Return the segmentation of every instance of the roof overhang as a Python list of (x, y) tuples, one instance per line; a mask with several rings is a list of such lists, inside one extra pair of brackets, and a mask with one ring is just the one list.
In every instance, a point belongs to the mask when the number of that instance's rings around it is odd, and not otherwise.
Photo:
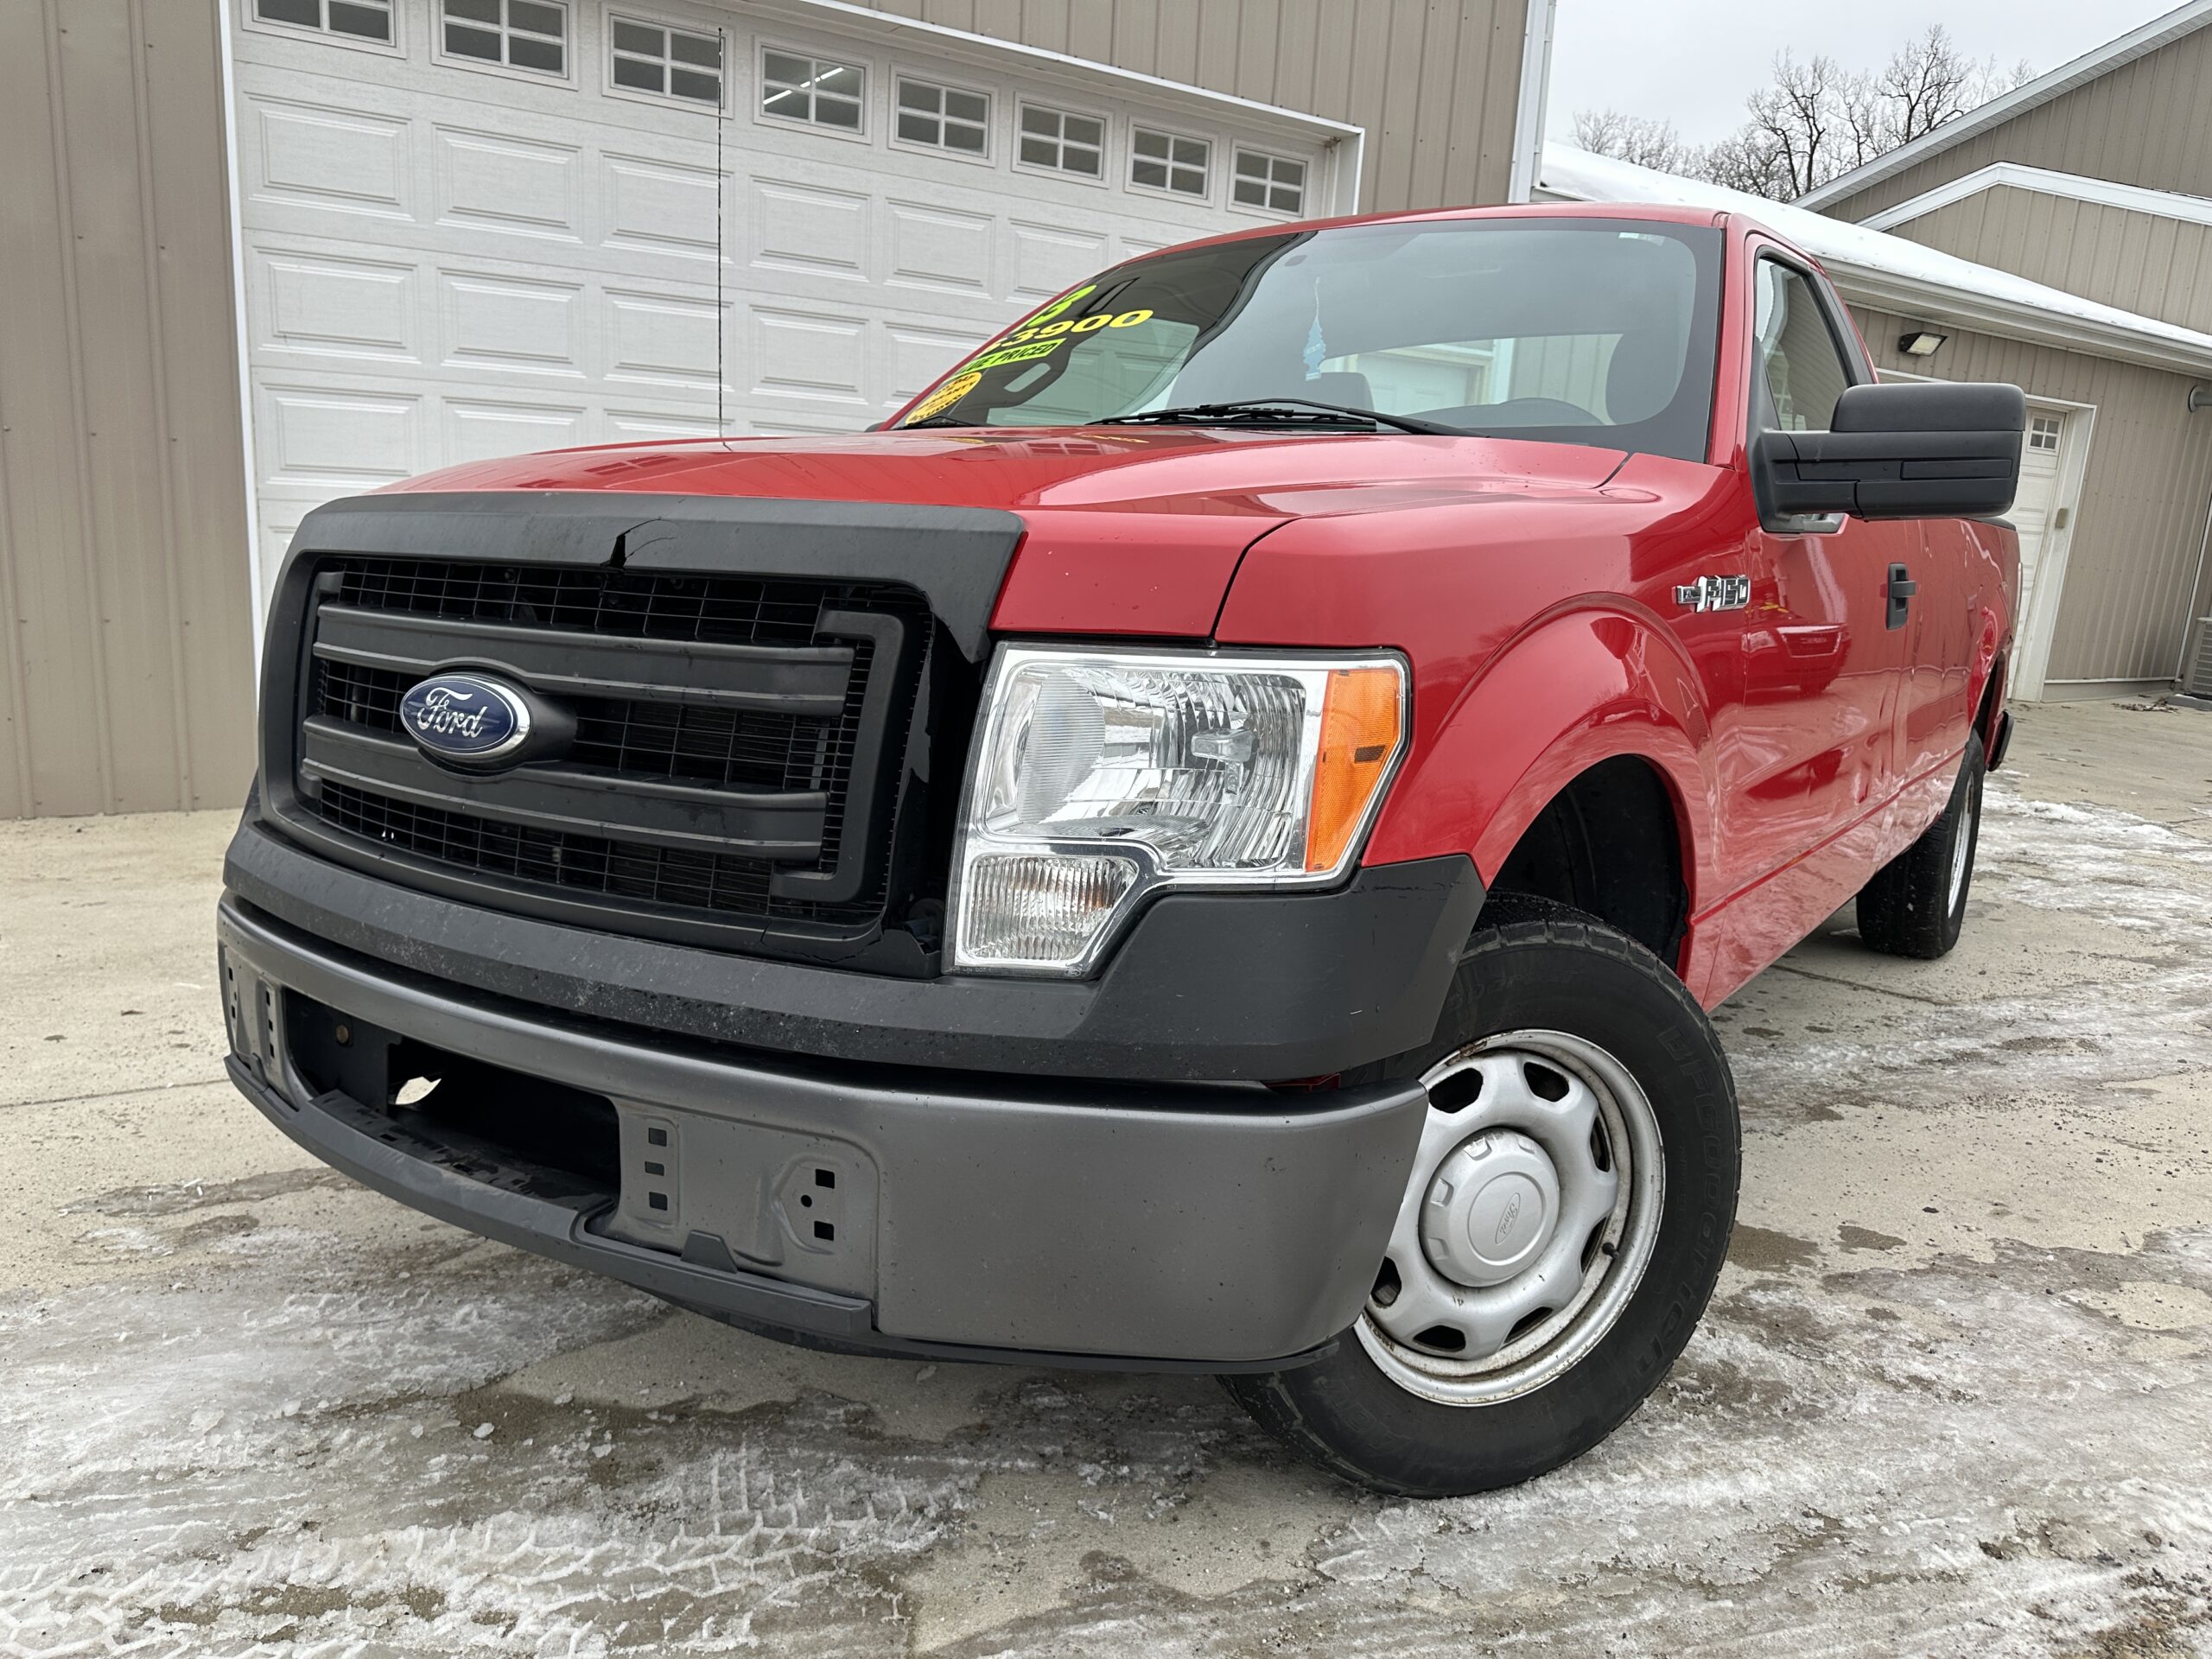
[(1797, 198), (1797, 205), (1816, 211), (1844, 200), (1974, 137), (2025, 113), (2212, 23), (2212, 0), (2193, 0), (1982, 105)]
[(1547, 146), (1540, 191), (1554, 199), (1642, 205), (1659, 202), (1734, 214), (1758, 223), (1818, 261), (1846, 301), (1917, 321), (2196, 377), (2212, 377), (2212, 336), (2114, 308), (1861, 226), (1698, 181), (1682, 179), (1557, 144)]
[(2212, 199), (2163, 191), (2002, 161), (1948, 181), (1932, 189), (1857, 221), (1870, 229), (1887, 230), (1993, 189), (2006, 188), (2212, 227)]
[(2196, 343), (2148, 337), (2138, 328), (2099, 319), (2059, 313), (2041, 307), (1948, 284), (1918, 281), (1829, 254), (1816, 256), (1845, 301), (1927, 323), (1948, 324), (1958, 329), (2190, 375), (2212, 375), (2212, 337), (2197, 335)]

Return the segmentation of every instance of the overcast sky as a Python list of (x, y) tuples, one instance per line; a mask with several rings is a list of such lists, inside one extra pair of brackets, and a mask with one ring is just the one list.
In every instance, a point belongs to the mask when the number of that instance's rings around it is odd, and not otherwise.
[(1848, 4), (1758, 3), (1745, 0), (1558, 0), (1548, 126), (1555, 136), (1567, 137), (1576, 110), (1607, 108), (1671, 120), (1684, 138), (1705, 143), (1739, 124), (1745, 95), (1765, 79), (1773, 56), (1786, 47), (1802, 59), (1824, 52), (1848, 68), (1878, 68), (1897, 46), (1939, 20), (1965, 51), (1978, 60), (1994, 53), (2005, 65), (2024, 57), (2040, 74), (2172, 8), (2169, 0), (1851, 0)]

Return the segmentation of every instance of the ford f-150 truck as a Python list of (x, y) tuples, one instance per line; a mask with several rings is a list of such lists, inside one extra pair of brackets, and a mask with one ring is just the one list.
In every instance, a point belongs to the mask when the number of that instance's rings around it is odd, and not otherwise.
[(1738, 1102), (1708, 1010), (1853, 898), (1867, 947), (1923, 958), (1951, 948), (1966, 910), (1985, 769), (2001, 762), (2017, 551), (2010, 528), (2024, 406), (2012, 386), (1884, 383), (1815, 264), (1753, 221), (1688, 211), (1580, 206), (1474, 210), (1260, 228), (1128, 260), (1042, 306), (867, 435), (611, 447), (464, 466), (314, 512), (299, 528), (270, 601), (256, 790), (228, 855), (218, 925), (232, 1078), (262, 1112), (315, 1155), (417, 1209), (760, 1333), (851, 1353), (1213, 1372), (1272, 1431), (1331, 1470), (1389, 1492), (1459, 1494), (1527, 1478), (1591, 1447), (1637, 1408), (1689, 1339), (1727, 1250), (1739, 1184)]

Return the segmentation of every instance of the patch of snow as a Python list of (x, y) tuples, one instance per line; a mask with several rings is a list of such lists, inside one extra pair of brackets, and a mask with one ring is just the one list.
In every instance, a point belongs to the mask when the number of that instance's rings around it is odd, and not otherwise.
[(1932, 300), (1948, 299), (1975, 307), (1991, 301), (2100, 327), (2194, 355), (2212, 368), (2212, 337), (2158, 319), (2132, 313), (1853, 223), (1697, 180), (1683, 178), (1549, 142), (1543, 147), (1539, 190), (1573, 200), (1662, 204), (1745, 215), (1765, 226), (1821, 263), (1840, 288), (1849, 289), (1853, 273), (1876, 275), (1923, 289)]

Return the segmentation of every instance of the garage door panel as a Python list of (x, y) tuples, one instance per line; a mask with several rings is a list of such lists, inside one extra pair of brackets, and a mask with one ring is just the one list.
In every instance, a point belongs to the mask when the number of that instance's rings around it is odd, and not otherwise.
[(990, 213), (891, 199), (883, 209), (887, 234), (885, 281), (889, 286), (927, 290), (986, 300), (992, 298), (995, 220)]
[(752, 395), (770, 400), (802, 399), (866, 404), (870, 402), (863, 388), (870, 321), (860, 313), (827, 310), (799, 311), (753, 304), (748, 306), (747, 351), (744, 359)]
[[(909, 399), (1020, 314), (1122, 257), (1253, 221), (1221, 207), (1242, 118), (1221, 105), (1141, 111), (1105, 79), (1063, 65), (1036, 80), (1026, 59), (938, 62), (914, 34), (862, 41), (777, 28), (775, 43), (865, 66), (868, 130), (855, 137), (754, 117), (760, 42), (742, 7), (698, 15), (728, 27), (728, 76), (736, 105), (721, 124), (709, 110), (607, 91), (601, 0), (569, 0), (571, 79), (564, 83), (466, 70), (431, 59), (428, 10), (410, 6), (403, 53), (359, 52), (246, 27), (234, 29), (250, 371), (266, 569), (303, 512), (321, 499), (441, 465), (566, 445), (704, 437), (721, 432), (822, 436), (857, 431)], [(895, 75), (985, 90), (991, 100), (992, 154), (982, 161), (892, 141), (885, 130)], [(1013, 168), (1010, 130), (1022, 99), (1108, 114), (1109, 178), (1096, 182)], [(1133, 192), (1122, 179), (1132, 119), (1210, 137), (1216, 177), (1209, 201)], [(1250, 137), (1274, 151), (1299, 149), (1274, 130)]]
[(610, 153), (601, 158), (602, 235), (605, 246), (626, 255), (664, 256), (683, 260), (713, 262), (718, 256), (716, 173), (711, 167)]
[(420, 363), (420, 273), (416, 266), (334, 254), (312, 254), (257, 245), (248, 251), (248, 298), (254, 343), (263, 353), (375, 359), (397, 364)]
[(717, 308), (711, 294), (693, 299), (672, 294), (609, 289), (604, 294), (605, 320), (603, 334), (608, 357), (605, 374), (609, 380), (684, 384), (713, 388), (717, 372)]
[(575, 446), (593, 440), (588, 423), (590, 411), (583, 404), (536, 403), (448, 398), (442, 401), (442, 458), (450, 465), (528, 452)]
[(583, 185), (584, 162), (578, 149), (530, 142), (490, 133), (441, 126), (433, 131), (435, 218), (442, 227), (578, 242), (584, 238)]
[(710, 404), (694, 412), (632, 409), (609, 409), (603, 413), (594, 442), (651, 442), (714, 437), (719, 434), (714, 409)]
[(273, 385), (263, 388), (257, 413), (257, 429), (265, 439), (270, 462), (266, 482), (340, 489), (370, 488), (408, 478), (421, 468), (423, 447), (420, 430), (423, 399), (419, 395), (334, 391), (315, 385)]
[(810, 277), (866, 283), (872, 200), (864, 191), (836, 188), (777, 177), (754, 177), (748, 181), (746, 223), (747, 263), (757, 268), (802, 272)]
[(251, 193), (274, 200), (340, 213), (404, 219), (415, 217), (415, 176), (410, 123), (336, 104), (318, 105), (250, 98), (241, 128), (251, 148), (243, 160)]
[(521, 278), (477, 270), (446, 270), (439, 272), (441, 334), (445, 364), (499, 372), (580, 376), (585, 373), (582, 310), (585, 294), (583, 284)]

